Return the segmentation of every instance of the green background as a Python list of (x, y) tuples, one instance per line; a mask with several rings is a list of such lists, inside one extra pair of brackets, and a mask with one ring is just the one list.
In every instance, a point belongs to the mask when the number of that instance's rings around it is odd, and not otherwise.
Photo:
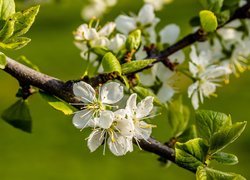
[[(116, 157), (108, 152), (104, 157), (101, 148), (94, 153), (90, 154), (87, 148), (85, 140), (89, 132), (80, 132), (72, 126), (71, 117), (66, 117), (59, 112), (55, 111), (44, 102), (39, 95), (35, 95), (30, 98), (29, 102), (33, 119), (33, 134), (27, 134), (11, 127), (2, 120), (0, 122), (0, 180), (37, 180), (58, 179), (62, 180), (99, 179), (109, 180), (126, 179), (160, 179), (195, 179), (195, 176), (191, 173), (174, 165), (168, 168), (162, 167), (157, 160), (157, 156), (152, 154), (141, 151), (135, 147), (135, 151), (123, 157)], [(80, 11), (84, 4), (84, 1), (76, 0), (64, 0), (61, 4), (54, 3), (42, 6), (36, 22), (27, 36), (31, 38), (32, 42), (28, 46), (21, 50), (14, 52), (4, 52), (8, 55), (13, 58), (24, 55), (33, 62), (40, 67), (41, 71), (50, 75), (66, 80), (79, 78), (84, 68), (83, 62), (79, 55), (79, 50), (74, 47), (72, 31), (78, 27), (82, 22), (80, 15)], [(206, 99), (205, 104), (200, 108), (215, 110), (231, 114), (234, 121), (248, 121), (250, 116), (250, 72), (246, 72), (239, 78), (232, 78), (230, 84), (218, 89), (218, 98)], [(164, 10), (156, 14), (161, 18), (160, 26), (162, 27), (167, 23), (176, 23), (181, 26), (182, 36), (192, 31), (188, 23), (190, 18), (198, 13), (199, 7), (197, 0), (175, 0), (172, 4), (165, 6)], [(249, 153), (250, 151), (250, 129), (249, 126), (240, 138), (225, 151), (235, 153), (239, 158), (240, 163), (235, 166), (224, 166), (213, 164), (219, 169), (239, 173), (247, 178), (250, 177), (249, 165), (250, 159)], [(15, 95), (18, 85), (15, 79), (0, 70), (0, 113), (6, 108), (16, 101)], [(121, 12), (137, 12), (142, 4), (139, 0), (120, 0), (119, 4), (104, 16), (105, 20), (112, 20)], [(168, 139), (169, 132), (167, 128), (167, 122), (162, 119), (154, 123), (159, 126), (154, 131), (153, 135), (164, 142)]]

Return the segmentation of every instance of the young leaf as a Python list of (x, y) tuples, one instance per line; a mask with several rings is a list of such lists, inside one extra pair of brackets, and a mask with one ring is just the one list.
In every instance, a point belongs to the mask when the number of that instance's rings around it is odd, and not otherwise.
[(210, 153), (215, 153), (221, 150), (231, 143), (235, 141), (241, 134), (244, 130), (246, 126), (247, 122), (246, 121), (244, 122), (240, 122), (236, 123), (231, 126), (227, 127), (226, 128), (221, 130), (213, 135), (211, 139), (210, 150), (209, 148)]
[(13, 19), (8, 19), (5, 23), (4, 27), (1, 29), (0, 34), (0, 41), (4, 41), (11, 37), (12, 36), (14, 32), (14, 28), (15, 22)]
[(122, 73), (125, 74), (129, 74), (137, 71), (146, 67), (151, 64), (155, 61), (157, 60), (155, 59), (148, 59), (144, 60), (139, 60), (128, 62), (124, 64), (122, 64)]
[(189, 111), (188, 107), (184, 106), (182, 102), (182, 98), (180, 96), (178, 99), (174, 101), (169, 104), (168, 115), (168, 120), (171, 127), (173, 133), (172, 134), (173, 137), (177, 137), (183, 133), (183, 132), (186, 128), (189, 121), (190, 112)]
[(4, 55), (1, 51), (0, 53), (0, 69), (4, 69), (7, 64), (6, 58), (5, 53)]
[(40, 71), (38, 67), (38, 66), (35, 65), (29, 60), (24, 56), (20, 56), (17, 60), (19, 62), (35, 70), (39, 72)]
[(213, 134), (221, 130), (221, 129), (231, 125), (231, 117), (226, 115), (227, 114), (211, 111), (204, 110), (200, 110), (196, 112), (195, 117), (197, 129), (200, 136), (201, 137), (205, 139), (209, 142)]
[(212, 12), (208, 10), (201, 10), (199, 14), (202, 28), (207, 32), (212, 32), (216, 30), (218, 25), (217, 19), (213, 12)]
[(126, 47), (128, 51), (131, 51), (136, 50), (140, 47), (141, 41), (141, 30), (136, 30), (132, 32), (131, 32), (128, 37), (126, 43)]
[(132, 89), (142, 98), (146, 98), (144, 97), (150, 96), (154, 97), (154, 103), (158, 106), (163, 106), (163, 105), (158, 98), (151, 90), (140, 86), (137, 86)]
[(220, 171), (212, 169), (207, 167), (199, 166), (196, 172), (196, 179), (199, 180), (216, 180), (214, 179), (223, 180), (247, 180), (242, 176), (237, 174), (225, 172)]
[(217, 15), (218, 24), (225, 24), (230, 18), (230, 10), (225, 10), (221, 12)]
[[(212, 11), (216, 13), (219, 13), (220, 12), (223, 5), (224, 0), (199, 0), (204, 9), (210, 9), (208, 10)], [(227, 1), (229, 0), (225, 0)]]
[(0, 18), (1, 20), (5, 20), (11, 16), (11, 15), (15, 13), (15, 4), (14, 0), (0, 0)]
[(28, 105), (27, 100), (23, 100), (21, 99), (4, 111), (2, 115), (3, 120), (5, 121), (14, 127), (22, 130), (26, 132), (30, 133), (32, 128), (32, 121)]
[(39, 11), (40, 6), (39, 5), (30, 8), (22, 12), (15, 13), (12, 17), (15, 21), (15, 29), (13, 35), (13, 37), (16, 37), (21, 36), (28, 32), (28, 31), (34, 22), (35, 18)]
[(236, 156), (232, 154), (222, 152), (218, 152), (218, 153), (213, 154), (211, 158), (211, 160), (214, 160), (222, 164), (230, 165), (234, 165), (238, 163), (238, 159), (237, 156)]
[(4, 49), (15, 50), (20, 49), (28, 44), (31, 40), (31, 39), (24, 37), (16, 37), (18, 38), (13, 38), (12, 40), (12, 38), (9, 40), (5, 42), (4, 43), (0, 42), (0, 47)]
[(208, 148), (204, 142), (204, 140), (200, 138), (196, 138), (186, 142), (187, 143), (179, 143), (177, 142), (175, 147), (176, 155), (176, 163), (182, 167), (194, 171), (196, 171), (197, 167), (204, 164), (208, 150)]
[(108, 53), (106, 53), (103, 58), (102, 61), (102, 65), (104, 69), (105, 74), (106, 73), (117, 72), (120, 74), (121, 74), (121, 66), (117, 58), (110, 52)]
[(40, 92), (42, 98), (47, 101), (47, 103), (55, 109), (62, 112), (66, 115), (70, 115), (74, 113), (73, 107), (72, 107), (68, 104), (65, 102), (64, 102), (53, 96), (43, 92)]

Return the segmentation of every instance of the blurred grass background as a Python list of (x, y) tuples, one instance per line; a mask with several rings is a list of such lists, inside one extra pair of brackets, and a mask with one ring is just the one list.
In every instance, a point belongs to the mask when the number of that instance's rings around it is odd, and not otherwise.
[[(97, 152), (90, 154), (87, 148), (85, 140), (89, 132), (80, 132), (74, 128), (71, 122), (71, 117), (66, 117), (50, 107), (37, 95), (31, 97), (29, 101), (33, 120), (33, 133), (30, 135), (13, 128), (0, 119), (0, 180), (37, 180), (58, 179), (62, 180), (99, 179), (117, 180), (134, 179), (141, 179), (145, 180), (154, 179), (160, 180), (167, 179), (195, 179), (195, 176), (189, 172), (173, 165), (169, 168), (163, 167), (156, 160), (158, 156), (138, 150), (135, 146), (135, 151), (123, 157), (116, 157), (109, 153), (102, 157), (102, 147)], [(79, 55), (78, 49), (74, 47), (72, 32), (83, 22), (80, 16), (80, 12), (85, 2), (84, 0), (62, 0), (62, 3), (58, 4), (54, 3), (42, 6), (36, 22), (27, 36), (33, 40), (28, 46), (21, 50), (14, 52), (6, 52), (10, 57), (15, 58), (23, 54), (34, 63), (40, 67), (41, 71), (48, 74), (65, 80), (76, 79), (82, 74), (83, 68), (83, 62)], [(215, 110), (231, 114), (234, 121), (248, 121), (250, 116), (250, 72), (246, 72), (239, 78), (232, 78), (231, 83), (218, 90), (218, 98), (207, 99), (201, 108)], [(174, 22), (181, 26), (182, 32), (182, 36), (191, 32), (188, 22), (190, 18), (198, 13), (199, 9), (198, 0), (175, 0), (172, 4), (165, 6), (164, 10), (156, 14), (161, 18), (161, 28), (165, 24)], [(233, 145), (226, 149), (227, 152), (235, 153), (239, 158), (240, 163), (235, 166), (229, 166), (223, 167), (219, 165), (215, 164), (219, 169), (242, 174), (246, 178), (250, 177), (249, 167), (250, 158), (249, 154), (250, 150), (250, 129), (249, 126), (243, 134)], [(15, 94), (18, 87), (16, 80), (0, 70), (0, 113), (6, 108), (16, 101)], [(137, 12), (142, 4), (142, 1), (120, 0), (119, 4), (103, 17), (111, 22), (120, 12)], [(166, 128), (166, 121), (160, 120), (156, 123), (160, 128), (155, 129), (153, 135), (164, 142), (168, 137), (168, 131)]]

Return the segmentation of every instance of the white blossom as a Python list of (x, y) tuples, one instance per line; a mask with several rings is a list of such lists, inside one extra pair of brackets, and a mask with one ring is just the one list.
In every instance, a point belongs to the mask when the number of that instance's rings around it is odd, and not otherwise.
[(83, 52), (87, 52), (89, 48), (98, 47), (105, 47), (109, 46), (109, 39), (108, 39), (111, 33), (114, 31), (115, 27), (115, 23), (111, 22), (109, 23), (108, 23), (102, 28), (98, 31), (97, 29), (86, 24), (83, 24), (80, 26), (79, 27), (74, 34), (75, 38), (75, 43), (78, 48)]
[(75, 83), (73, 86), (73, 90), (74, 94), (82, 103), (79, 104), (84, 105), (84, 109), (76, 113), (75, 114), (73, 118), (73, 123), (76, 128), (82, 129), (89, 126), (95, 122), (93, 122), (94, 118), (96, 118), (100, 117), (101, 113), (104, 113), (105, 115), (110, 114), (110, 113), (111, 112), (106, 110), (106, 106), (109, 106), (116, 103), (122, 99), (123, 95), (123, 88), (119, 83), (113, 82), (107, 83), (102, 86), (99, 90), (99, 95), (97, 96), (95, 91), (90, 85), (86, 83), (81, 81), (82, 82)]
[(145, 4), (141, 9), (138, 14), (138, 16), (134, 16), (120, 15), (116, 18), (115, 22), (117, 26), (116, 25), (117, 30), (126, 35), (127, 35), (134, 30), (138, 29), (142, 29), (149, 33), (153, 33), (151, 28), (155, 29), (154, 28), (159, 21), (159, 19), (155, 17), (154, 10), (153, 6), (149, 4)]
[(128, 152), (132, 152), (133, 150), (132, 140), (134, 128), (134, 125), (132, 119), (128, 118), (126, 115), (125, 110), (121, 109), (119, 111), (107, 113), (107, 110), (105, 113), (105, 111), (101, 113), (100, 117), (95, 119), (95, 128), (92, 132), (88, 138), (88, 146), (91, 152), (95, 151), (104, 141), (104, 154), (105, 152), (105, 148), (107, 143), (110, 150), (114, 155), (119, 156), (125, 155)]
[(128, 98), (126, 107), (125, 109), (127, 113), (127, 116), (133, 120), (134, 124), (134, 137), (136, 141), (139, 141), (140, 139), (147, 140), (150, 136), (152, 132), (152, 127), (154, 127), (154, 125), (148, 124), (143, 120), (149, 118), (149, 116), (153, 108), (153, 97), (149, 96), (144, 99), (139, 103), (138, 104), (136, 103), (137, 95), (138, 94), (134, 93)]
[(170, 45), (171, 44), (175, 43), (178, 38), (180, 34), (180, 30), (179, 26), (178, 26), (175, 24), (170, 24), (166, 26), (159, 32), (159, 34), (161, 39), (161, 43), (166, 44), (166, 43)]
[(191, 46), (192, 50), (190, 54), (190, 57), (191, 61), (189, 63), (189, 69), (192, 75), (196, 80), (193, 84), (189, 86), (188, 91), (188, 95), (191, 99), (193, 107), (197, 110), (199, 106), (199, 102), (203, 103), (204, 101), (204, 97), (208, 97), (214, 94), (216, 90), (217, 87), (220, 86), (219, 82), (225, 81), (225, 77), (229, 74), (231, 73), (231, 71), (228, 66), (219, 65), (215, 63), (215, 62), (212, 58), (211, 51), (207, 50), (208, 51), (202, 51), (198, 54), (197, 54), (195, 46)]
[(126, 40), (126, 36), (123, 35), (118, 33), (119, 34), (114, 35), (116, 36), (111, 39), (110, 40), (109, 46), (109, 50), (114, 51), (112, 52), (117, 53), (120, 49), (121, 51), (121, 49), (125, 44)]

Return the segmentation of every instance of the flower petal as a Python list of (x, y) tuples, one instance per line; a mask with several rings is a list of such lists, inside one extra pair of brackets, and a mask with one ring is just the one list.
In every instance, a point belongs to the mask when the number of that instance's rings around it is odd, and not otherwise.
[(136, 27), (136, 22), (134, 18), (127, 16), (123, 15), (119, 15), (116, 19), (115, 21), (116, 25), (116, 29), (120, 32), (126, 35), (130, 33), (131, 31), (135, 30), (137, 26)]
[(116, 36), (110, 40), (110, 42), (109, 49), (116, 53), (122, 48), (126, 41), (126, 36), (125, 36), (121, 34), (116, 34)]
[(91, 152), (93, 152), (103, 143), (104, 139), (104, 135), (101, 130), (95, 130), (89, 135), (87, 145)]
[(102, 103), (107, 104), (112, 104), (116, 103), (122, 99), (124, 95), (123, 92), (123, 85), (122, 87), (119, 83), (113, 82), (108, 83), (104, 84), (101, 88), (101, 92), (100, 94)]
[(100, 36), (109, 36), (114, 30), (116, 26), (117, 25), (113, 22), (111, 22), (107, 23), (102, 29), (99, 30), (101, 31), (98, 32)]
[(102, 127), (100, 128), (106, 129), (110, 128), (111, 124), (112, 125), (114, 118), (114, 113), (111, 111), (106, 110), (104, 112), (103, 110), (100, 114), (100, 117), (98, 119), (97, 126)]
[(125, 116), (127, 115), (127, 111), (123, 109), (119, 109), (121, 110), (118, 110), (114, 112), (115, 116), (115, 120), (113, 120), (117, 122), (116, 127), (119, 130), (120, 134), (126, 137), (132, 138), (134, 133), (134, 124), (132, 118), (128, 117), (130, 116)]
[(73, 121), (73, 124), (76, 128), (81, 129), (89, 126), (90, 121), (92, 120), (93, 112), (94, 111), (86, 109), (81, 111), (80, 111), (75, 114), (72, 121)]
[(180, 27), (175, 24), (170, 24), (166, 26), (160, 31), (159, 35), (160, 34), (161, 41), (163, 44), (167, 44), (171, 45), (176, 42), (176, 41), (179, 36), (180, 32)]
[(172, 87), (167, 84), (165, 82), (159, 90), (157, 94), (157, 96), (161, 102), (166, 103), (164, 102), (169, 102), (171, 100), (175, 93), (175, 89), (174, 91), (173, 87)]
[(148, 96), (139, 103), (138, 102), (136, 113), (136, 118), (140, 119), (141, 118), (145, 117), (149, 115), (153, 108), (153, 99), (155, 99), (151, 96)]
[(130, 116), (134, 116), (135, 112), (137, 108), (136, 103), (137, 95), (138, 94), (134, 93), (131, 95), (130, 96), (127, 101), (126, 108), (125, 108), (128, 113)]
[(108, 143), (110, 151), (111, 151), (114, 155), (119, 156), (125, 155), (128, 151), (129, 149), (130, 151), (131, 147), (128, 143), (125, 137), (124, 137), (120, 135), (116, 134), (115, 141), (111, 141), (113, 140), (110, 138), (108, 139)]
[(139, 139), (143, 139), (145, 140), (149, 139), (150, 136), (152, 132), (152, 127), (150, 125), (143, 121), (140, 121), (135, 127), (135, 137)]
[(145, 25), (148, 24), (152, 24), (155, 18), (154, 9), (154, 7), (150, 4), (145, 4), (141, 9), (139, 12), (138, 17), (138, 21), (142, 23), (141, 24)]
[(88, 84), (82, 81), (79, 82), (74, 84), (73, 87), (73, 91), (75, 95), (76, 96), (80, 98), (81, 98), (82, 101), (86, 103), (90, 103), (94, 101), (95, 97), (95, 90)]
[(177, 52), (173, 54), (168, 57), (172, 63), (174, 62), (180, 64), (182, 64), (183, 63), (185, 59), (185, 55), (183, 51), (181, 50), (177, 51)]

